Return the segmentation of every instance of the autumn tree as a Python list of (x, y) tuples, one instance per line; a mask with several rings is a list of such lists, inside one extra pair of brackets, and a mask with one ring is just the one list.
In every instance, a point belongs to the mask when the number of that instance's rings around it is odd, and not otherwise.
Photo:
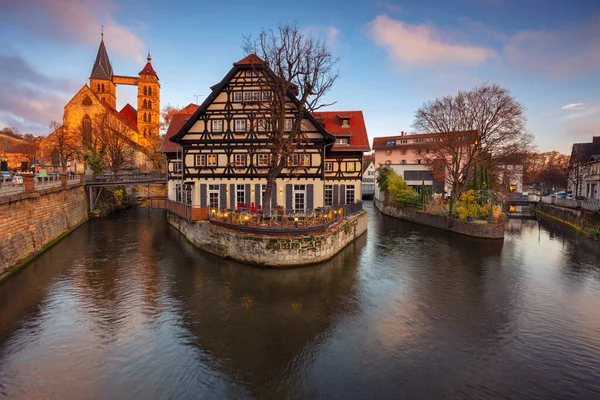
[(168, 104), (161, 109), (160, 134), (162, 135), (166, 134), (169, 126), (175, 114), (176, 114), (180, 111), (180, 107), (175, 107), (169, 104)]
[(93, 124), (92, 135), (93, 136), (91, 146), (96, 151), (101, 151), (103, 154), (105, 167), (109, 168), (114, 173), (118, 172), (126, 167), (132, 167), (135, 163), (135, 153), (137, 145), (129, 136), (130, 128), (124, 121), (106, 112), (97, 115)]
[(524, 181), (533, 183), (540, 190), (549, 189), (553, 191), (559, 188), (563, 188), (567, 186), (569, 162), (569, 156), (556, 151), (546, 152), (540, 152), (530, 151), (523, 154), (524, 168)]
[(52, 158), (57, 158), (59, 162), (62, 171), (65, 172), (67, 169), (67, 162), (75, 160), (80, 150), (79, 144), (75, 139), (73, 133), (59, 122), (57, 121), (50, 121), (49, 126), (51, 133), (45, 140), (43, 146)]
[(302, 128), (302, 122), (309, 114), (320, 108), (331, 104), (323, 104), (323, 98), (329, 91), (338, 77), (336, 66), (338, 60), (334, 58), (322, 40), (301, 32), (297, 26), (284, 24), (273, 30), (262, 31), (257, 37), (245, 37), (243, 47), (246, 55), (254, 57), (253, 69), (263, 92), (269, 93), (268, 97), (256, 102), (253, 110), (256, 121), (264, 125), (256, 128), (265, 132), (269, 140), (267, 145), (270, 155), (263, 204), (269, 207), (275, 181), (285, 168), (291, 170), (301, 167), (290, 162), (294, 153), (302, 150), (308, 143), (308, 138)]
[(431, 148), (434, 152), (426, 158), (441, 160), (444, 164), (446, 180), (452, 187), (452, 195), (456, 196), (465, 188), (475, 164), (485, 162), (491, 169), (497, 162), (513, 154), (520, 153), (528, 149), (532, 141), (532, 136), (527, 132), (523, 106), (513, 98), (508, 90), (496, 84), (485, 84), (468, 91), (460, 91), (455, 95), (449, 95), (427, 102), (416, 112), (413, 127), (422, 133), (439, 133), (439, 142)]

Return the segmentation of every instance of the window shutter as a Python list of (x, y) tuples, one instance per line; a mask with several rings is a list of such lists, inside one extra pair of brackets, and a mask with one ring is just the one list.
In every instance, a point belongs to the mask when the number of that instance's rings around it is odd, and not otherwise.
[(333, 185), (333, 205), (335, 206), (339, 205), (339, 186), (337, 185)]
[(219, 204), (219, 207), (222, 208), (227, 208), (226, 189), (226, 184), (220, 184)]
[(261, 204), (261, 198), (262, 194), (261, 189), (261, 185), (259, 184), (255, 184), (255, 205), (257, 209), (260, 204)]
[(247, 207), (250, 208), (251, 206), (252, 201), (251, 198), (251, 185), (249, 184), (245, 184), (245, 197), (244, 199)]
[(234, 184), (230, 184), (230, 208), (232, 209), (236, 209), (237, 207), (236, 208), (235, 198), (236, 200), (235, 186)]
[(287, 184), (286, 187), (286, 209), (289, 210), (293, 209), (292, 193), (293, 194), (292, 188), (293, 188), (292, 184)]
[(272, 202), (271, 207), (274, 207), (277, 203), (277, 186), (276, 182), (274, 182), (273, 187), (272, 198)]
[(200, 187), (200, 206), (203, 207), (207, 207), (207, 185), (205, 184), (201, 184)]
[(342, 205), (346, 204), (346, 185), (340, 185), (340, 205)]
[(307, 211), (312, 211), (314, 207), (314, 201), (313, 203), (314, 195), (314, 185), (312, 184), (308, 184), (307, 187)]

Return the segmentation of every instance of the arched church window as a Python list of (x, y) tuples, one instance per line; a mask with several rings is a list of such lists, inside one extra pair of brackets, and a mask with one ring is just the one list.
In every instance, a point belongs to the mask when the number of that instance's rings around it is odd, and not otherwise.
[(92, 104), (92, 102), (89, 96), (87, 96), (83, 99), (82, 104), (82, 105), (87, 106), (93, 105)]
[(60, 165), (60, 157), (59, 152), (55, 149), (54, 149), (51, 155), (52, 161), (52, 165), (55, 167), (59, 167)]
[(147, 113), (143, 113), (143, 121), (146, 122), (147, 122)]
[(152, 102), (150, 99), (148, 102), (148, 108), (151, 109), (152, 109)]
[(82, 135), (83, 143), (85, 146), (89, 146), (91, 144), (92, 140), (92, 125), (91, 118), (87, 115), (83, 117), (82, 124)]
[(151, 114), (148, 114), (148, 121), (149, 123), (152, 122)]
[(144, 91), (144, 95), (147, 95), (148, 94), (147, 90), (147, 86), (144, 86), (143, 93)]
[(102, 87), (102, 93), (106, 92), (105, 91), (105, 86), (103, 82)]
[(147, 130), (148, 129), (144, 128), (143, 135), (145, 137), (147, 137)]
[(143, 108), (146, 109), (147, 107), (147, 100), (144, 99), (143, 104)]
[(150, 95), (151, 97), (152, 93), (152, 87), (148, 87), (148, 95)]
[(101, 88), (99, 82), (97, 85), (97, 92), (101, 92), (100, 91)]

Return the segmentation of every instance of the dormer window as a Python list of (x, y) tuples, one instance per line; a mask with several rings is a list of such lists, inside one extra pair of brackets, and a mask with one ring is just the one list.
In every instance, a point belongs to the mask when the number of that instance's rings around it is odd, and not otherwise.
[(349, 120), (347, 119), (342, 119), (342, 128), (348, 128), (350, 127), (349, 122)]
[(336, 145), (348, 145), (349, 143), (348, 138), (337, 138), (335, 142)]

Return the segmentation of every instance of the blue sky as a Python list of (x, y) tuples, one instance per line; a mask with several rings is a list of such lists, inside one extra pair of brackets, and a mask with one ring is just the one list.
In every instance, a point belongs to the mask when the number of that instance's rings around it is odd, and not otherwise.
[[(539, 149), (569, 152), (571, 143), (591, 140), (593, 134), (600, 135), (600, 0), (442, 0), (413, 2), (384, 0), (364, 1), (207, 1), (22, 0), (0, 4), (0, 126), (17, 126), (23, 133), (48, 134), (48, 121), (62, 119), (62, 106), (87, 82), (100, 39), (100, 26), (105, 25), (105, 41), (116, 75), (136, 75), (143, 66), (147, 49), (151, 49), (154, 65), (162, 84), (162, 105), (184, 106), (195, 101), (194, 95), (208, 95), (210, 86), (221, 80), (233, 63), (242, 57), (242, 35), (257, 34), (262, 28), (275, 28), (279, 22), (295, 22), (308, 33), (324, 37), (339, 61), (340, 78), (326, 100), (338, 102), (329, 109), (363, 110), (370, 138), (410, 131), (415, 111), (426, 101), (488, 82), (495, 82), (507, 88), (525, 106), (529, 129), (535, 136)], [(135, 88), (118, 87), (118, 104), (135, 103)]]

